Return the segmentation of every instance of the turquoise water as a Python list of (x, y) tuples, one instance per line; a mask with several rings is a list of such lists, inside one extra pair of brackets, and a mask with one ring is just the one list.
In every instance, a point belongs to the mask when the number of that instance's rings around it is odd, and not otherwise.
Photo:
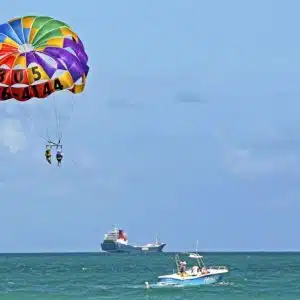
[(38, 300), (49, 299), (128, 299), (132, 300), (143, 299), (173, 299), (274, 299), (295, 300), (300, 299), (300, 253), (204, 253), (207, 265), (211, 264), (228, 265), (231, 271), (224, 279), (222, 283), (212, 286), (207, 286), (183, 288), (165, 288), (145, 290), (144, 281), (155, 282), (158, 275), (167, 274), (174, 270), (174, 254), (170, 253), (141, 255), (106, 255), (98, 254), (6, 254), (0, 255), (0, 270), (1, 276), (0, 299), (16, 299), (21, 300), (34, 299)]

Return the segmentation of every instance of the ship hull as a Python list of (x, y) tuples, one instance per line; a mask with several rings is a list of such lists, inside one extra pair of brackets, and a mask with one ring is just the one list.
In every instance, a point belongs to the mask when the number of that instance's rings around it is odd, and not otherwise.
[(163, 244), (155, 246), (134, 246), (111, 241), (107, 241), (109, 242), (105, 242), (101, 243), (101, 247), (102, 251), (114, 253), (131, 253), (150, 252), (162, 252), (164, 247), (167, 245)]

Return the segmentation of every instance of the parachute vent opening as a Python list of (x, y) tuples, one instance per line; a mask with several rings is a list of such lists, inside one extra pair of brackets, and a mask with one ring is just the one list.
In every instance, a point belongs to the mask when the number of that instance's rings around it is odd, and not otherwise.
[(38, 65), (36, 62), (32, 62), (26, 67), (28, 68), (39, 67), (39, 63)]
[(64, 37), (75, 42), (77, 42), (73, 35), (71, 34), (69, 34)]
[(60, 59), (62, 58), (57, 58), (58, 61), (64, 66), (67, 71), (68, 67), (64, 60)]
[(41, 52), (36, 52), (37, 55), (41, 58), (49, 65), (52, 67), (57, 68), (57, 64), (58, 65), (56, 61), (54, 60), (56, 59), (54, 59), (48, 55), (45, 54)]
[(13, 68), (13, 70), (22, 70), (27, 69), (25, 67), (19, 64), (17, 66), (16, 64)]
[(30, 84), (33, 85), (40, 85), (38, 84), (44, 83), (48, 81), (47, 79), (40, 79), (42, 80), (38, 80)]
[(19, 46), (18, 51), (21, 53), (26, 53), (30, 52), (34, 50), (34, 47), (30, 44), (23, 44)]
[(70, 53), (77, 57), (77, 55), (75, 51), (70, 47), (66, 47), (65, 50), (66, 50)]
[(53, 79), (57, 78), (61, 76), (68, 71), (65, 70), (57, 69), (53, 75), (52, 75), (51, 79)]
[(25, 84), (24, 84), (13, 84), (12, 87), (15, 88), (24, 88), (29, 86)]
[(83, 83), (83, 78), (81, 77), (74, 83), (77, 85), (82, 85)]

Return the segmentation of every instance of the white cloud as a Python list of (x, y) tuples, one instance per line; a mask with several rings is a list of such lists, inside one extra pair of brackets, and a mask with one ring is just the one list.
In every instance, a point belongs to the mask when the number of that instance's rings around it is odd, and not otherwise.
[(3, 147), (8, 148), (9, 151), (14, 154), (22, 150), (26, 147), (26, 137), (23, 131), (22, 130), (22, 125), (20, 121), (16, 119), (10, 118), (9, 120), (8, 118), (3, 120), (0, 123), (0, 140)]
[[(243, 137), (244, 142), (235, 143), (224, 136), (223, 132), (216, 132), (215, 136), (221, 148), (223, 162), (229, 171), (235, 174), (247, 176), (253, 176), (277, 174), (298, 172), (300, 160), (300, 154), (298, 144), (293, 138), (287, 139), (287, 136), (282, 137), (278, 134), (265, 134), (264, 137), (260, 136), (251, 136), (247, 138)], [(294, 146), (296, 142), (297, 147)]]
[(295, 154), (291, 153), (284, 153), (278, 154), (270, 152), (268, 153), (259, 153), (259, 151), (255, 151), (250, 149), (243, 149), (235, 148), (226, 154), (225, 159), (226, 164), (232, 172), (241, 174), (242, 173), (253, 174), (257, 175), (262, 174), (269, 174), (283, 172), (290, 170), (298, 163), (298, 158)]

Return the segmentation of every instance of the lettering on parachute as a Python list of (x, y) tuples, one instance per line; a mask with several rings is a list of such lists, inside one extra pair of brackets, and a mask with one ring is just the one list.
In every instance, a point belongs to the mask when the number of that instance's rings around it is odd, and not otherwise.
[[(21, 87), (10, 87), (0, 86), (0, 92), (2, 100), (6, 100), (10, 98), (14, 98), (23, 101), (25, 101), (33, 97), (40, 98), (44, 98), (48, 96), (55, 91), (62, 90), (65, 88), (58, 77), (53, 80), (49, 80), (43, 83), (38, 84), (20, 88)], [(16, 70), (0, 69), (0, 83), (8, 85), (15, 84), (24, 84), (29, 85), (27, 71), (22, 69)], [(43, 78), (38, 66), (31, 68), (34, 81), (37, 81)]]

